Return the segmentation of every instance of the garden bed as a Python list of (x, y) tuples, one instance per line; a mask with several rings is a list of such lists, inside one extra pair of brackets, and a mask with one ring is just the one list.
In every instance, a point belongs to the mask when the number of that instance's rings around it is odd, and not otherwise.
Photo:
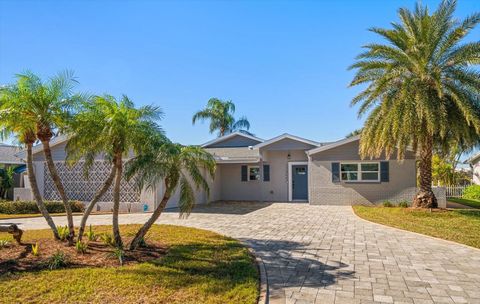
[[(237, 241), (211, 232), (192, 228), (164, 225), (154, 225), (146, 239), (147, 247), (131, 252), (126, 251), (125, 264), (120, 266), (118, 260), (112, 254), (113, 248), (99, 241), (91, 242), (85, 254), (76, 253), (75, 247), (67, 247), (65, 243), (53, 241), (49, 230), (27, 231), (24, 236), (24, 245), (17, 245), (12, 241), (9, 247), (0, 249), (0, 268), (4, 269), (0, 275), (0, 303), (22, 303), (103, 303), (107, 302), (128, 303), (256, 303), (258, 296), (258, 272), (254, 261), (247, 249)], [(70, 257), (68, 265), (58, 269), (49, 270), (46, 263), (59, 250)], [(120, 226), (125, 243), (132, 238), (139, 226), (135, 225)], [(31, 252), (31, 244), (39, 243), (39, 255), (35, 258)], [(94, 227), (97, 234), (110, 232), (112, 227)], [(11, 235), (0, 233), (0, 239), (11, 239)]]

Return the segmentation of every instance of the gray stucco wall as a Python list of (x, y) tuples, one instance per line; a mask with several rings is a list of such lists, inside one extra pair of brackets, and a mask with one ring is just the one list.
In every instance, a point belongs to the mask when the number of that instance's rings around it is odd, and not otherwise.
[[(341, 205), (362, 204), (378, 204), (386, 200), (393, 202), (397, 202), (406, 200), (411, 201), (412, 197), (412, 193), (415, 193), (416, 179), (416, 171), (415, 160), (405, 160), (401, 163), (395, 160), (389, 161), (389, 182), (332, 182), (331, 165), (332, 161), (317, 161), (309, 162), (309, 200), (311, 204)], [(347, 161), (356, 159), (337, 159), (334, 161)]]

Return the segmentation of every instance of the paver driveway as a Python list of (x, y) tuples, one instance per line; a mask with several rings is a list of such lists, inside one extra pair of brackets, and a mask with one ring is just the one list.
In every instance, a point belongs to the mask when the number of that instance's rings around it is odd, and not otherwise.
[[(367, 222), (355, 216), (350, 207), (338, 206), (312, 206), (305, 204), (222, 203), (199, 208), (187, 219), (179, 219), (177, 213), (169, 212), (161, 215), (161, 223), (191, 226), (212, 230), (247, 242), (264, 261), (268, 277), (271, 303), (480, 303), (480, 251), (470, 248)], [(0, 221), (21, 223), (24, 229), (47, 228), (43, 218)], [(143, 223), (148, 215), (144, 214), (121, 215), (120, 223)], [(111, 224), (111, 215), (91, 216), (91, 224)], [(64, 217), (54, 219), (59, 224), (64, 224)]]

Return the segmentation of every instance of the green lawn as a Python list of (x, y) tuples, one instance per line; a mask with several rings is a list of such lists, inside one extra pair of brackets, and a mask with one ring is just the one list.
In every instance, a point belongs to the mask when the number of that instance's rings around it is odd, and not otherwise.
[[(155, 225), (147, 236), (147, 240), (157, 240), (168, 247), (167, 255), (158, 260), (119, 267), (75, 268), (8, 274), (0, 276), (0, 303), (156, 303), (256, 303), (258, 295), (258, 275), (256, 266), (247, 249), (237, 241), (211, 232), (190, 228), (165, 225)], [(24, 236), (25, 241), (51, 237), (51, 232), (48, 230), (27, 231)], [(139, 226), (135, 225), (122, 226), (122, 235), (131, 237)], [(95, 232), (110, 231), (110, 227), (95, 227)], [(0, 239), (11, 238), (8, 234), (0, 234)]]
[[(10, 214), (0, 213), (0, 219), (8, 219), (23, 218), (42, 217), (42, 214), (38, 213), (32, 214)], [(67, 214), (63, 213), (50, 213), (51, 216), (64, 216)], [(82, 215), (82, 213), (72, 213), (75, 215)]]
[(451, 201), (457, 203), (474, 208), (476, 208), (480, 209), (480, 201), (478, 200), (471, 199), (457, 198), (448, 198), (448, 201)]
[(480, 248), (480, 210), (432, 211), (393, 207), (392, 208), (380, 207), (354, 206), (354, 212), (360, 217), (367, 220), (378, 223), (398, 228), (428, 235), (468, 245), (473, 247)]

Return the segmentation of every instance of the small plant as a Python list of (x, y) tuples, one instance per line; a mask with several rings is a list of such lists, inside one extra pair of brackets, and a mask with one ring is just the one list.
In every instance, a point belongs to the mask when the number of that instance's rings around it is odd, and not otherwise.
[(109, 255), (114, 258), (118, 259), (119, 260), (119, 264), (122, 266), (124, 261), (125, 253), (123, 249), (121, 248), (116, 247)]
[(10, 246), (10, 242), (9, 241), (4, 239), (0, 239), (0, 249), (2, 249)]
[(86, 235), (89, 241), (96, 241), (98, 237), (98, 235), (96, 235), (92, 228), (92, 225), (89, 226), (89, 231), (86, 232)]
[(37, 243), (33, 244), (31, 246), (31, 252), (33, 256), (38, 256), (39, 254), (39, 244)]
[(402, 208), (407, 208), (409, 207), (409, 203), (407, 201), (403, 201), (399, 203), (398, 206)]
[(50, 270), (57, 269), (67, 266), (69, 262), (68, 260), (68, 256), (63, 252), (59, 250), (57, 250), (57, 252), (52, 255), (48, 260), (47, 263), (48, 267)]
[(57, 226), (57, 230), (61, 241), (65, 241), (68, 238), (69, 234), (69, 228), (66, 226)]
[(387, 201), (385, 201), (382, 203), (383, 207), (393, 207), (394, 206), (391, 202)]
[(105, 233), (101, 235), (101, 239), (102, 241), (105, 245), (114, 246), (114, 240), (113, 235), (108, 233)]
[(88, 244), (83, 242), (79, 240), (79, 241), (76, 242), (75, 247), (77, 251), (77, 252), (82, 254), (86, 253), (88, 246)]
[(149, 246), (147, 244), (145, 238), (141, 238), (139, 243), (139, 247), (145, 248)]

